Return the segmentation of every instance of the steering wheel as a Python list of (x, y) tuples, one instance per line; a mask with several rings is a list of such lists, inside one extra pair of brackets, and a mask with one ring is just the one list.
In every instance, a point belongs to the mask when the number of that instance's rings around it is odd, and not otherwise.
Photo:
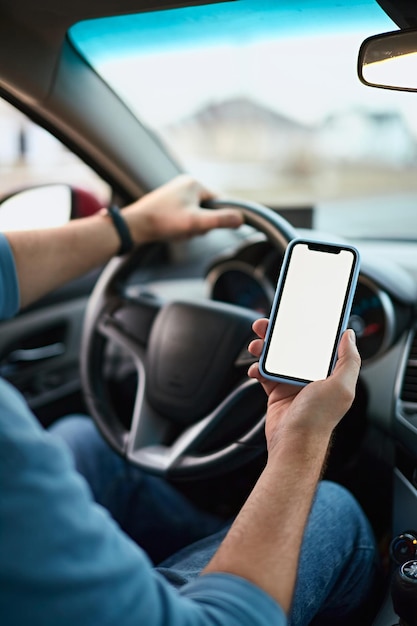
[[(163, 302), (146, 294), (133, 298), (126, 295), (124, 288), (127, 280), (143, 261), (145, 247), (140, 247), (128, 255), (113, 258), (105, 267), (90, 297), (85, 316), (81, 349), (81, 377), (86, 404), (101, 433), (110, 445), (130, 462), (153, 473), (171, 478), (194, 478), (213, 475), (236, 467), (247, 462), (264, 450), (263, 441), (266, 397), (258, 382), (247, 377), (247, 366), (253, 359), (247, 350), (248, 343), (253, 338), (252, 323), (259, 316), (256, 312), (229, 304), (207, 300)], [(129, 427), (123, 424), (113, 405), (103, 370), (106, 346), (109, 340), (124, 348), (132, 356), (137, 376), (133, 413)], [(238, 208), (243, 214), (245, 222), (265, 234), (272, 244), (282, 250), (296, 234), (292, 226), (278, 214), (260, 204), (219, 198), (205, 204), (214, 210), (224, 207)]]

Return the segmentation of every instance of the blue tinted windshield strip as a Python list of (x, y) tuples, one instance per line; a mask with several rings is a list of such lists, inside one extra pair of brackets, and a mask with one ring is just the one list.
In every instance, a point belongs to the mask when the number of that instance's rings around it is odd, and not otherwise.
[(374, 0), (348, 0), (336, 3), (332, 0), (319, 0), (315, 2), (308, 0), (291, 1), (263, 0), (241, 0), (237, 2), (231, 2), (112, 17), (83, 21), (73, 26), (68, 33), (79, 50), (93, 65), (95, 59), (105, 61), (108, 56), (122, 55), (134, 52), (153, 53), (173, 49), (185, 49), (189, 47), (202, 47), (224, 43), (241, 45), (255, 41), (260, 38), (265, 39), (280, 36), (299, 36), (310, 30), (313, 23), (316, 34), (330, 32), (336, 23), (340, 32), (349, 32), (360, 24), (361, 28), (368, 25), (371, 33), (394, 28), (393, 24)]

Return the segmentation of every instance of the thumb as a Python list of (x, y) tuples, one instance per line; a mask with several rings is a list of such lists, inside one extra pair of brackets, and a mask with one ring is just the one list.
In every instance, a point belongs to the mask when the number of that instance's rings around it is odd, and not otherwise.
[(237, 210), (231, 209), (219, 209), (215, 211), (219, 220), (218, 227), (231, 228), (237, 228), (243, 224), (243, 217), (242, 213)]
[(243, 224), (243, 216), (240, 211), (233, 209), (228, 209), (218, 209), (214, 210), (210, 209), (200, 209), (197, 215), (198, 221), (197, 229), (201, 231), (210, 230), (216, 228), (237, 228)]
[(361, 359), (356, 344), (356, 337), (354, 331), (351, 329), (347, 329), (344, 333), (341, 339), (338, 350), (338, 358), (335, 369), (329, 379), (332, 379), (342, 385), (346, 390), (350, 390), (354, 393), (358, 377), (361, 364)]

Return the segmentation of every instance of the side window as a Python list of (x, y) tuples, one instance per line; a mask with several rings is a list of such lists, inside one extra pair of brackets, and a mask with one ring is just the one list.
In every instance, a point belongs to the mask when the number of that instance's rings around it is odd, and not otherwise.
[[(51, 134), (35, 124), (5, 101), (0, 98), (0, 230), (54, 226), (65, 222), (72, 217), (83, 217), (108, 204), (111, 192), (110, 187), (89, 167)], [(14, 196), (5, 201), (8, 196)]]

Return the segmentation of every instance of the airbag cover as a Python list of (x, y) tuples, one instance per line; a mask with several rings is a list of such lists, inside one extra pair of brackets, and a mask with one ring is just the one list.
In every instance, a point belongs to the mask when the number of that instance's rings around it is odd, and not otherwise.
[(252, 322), (259, 316), (255, 313), (235, 306), (216, 302), (200, 303), (172, 302), (162, 309), (157, 316), (149, 338), (147, 364), (147, 399), (156, 411), (182, 423), (190, 423), (209, 413), (218, 403), (236, 379), (235, 361), (242, 349), (250, 340), (253, 335), (251, 328)]

